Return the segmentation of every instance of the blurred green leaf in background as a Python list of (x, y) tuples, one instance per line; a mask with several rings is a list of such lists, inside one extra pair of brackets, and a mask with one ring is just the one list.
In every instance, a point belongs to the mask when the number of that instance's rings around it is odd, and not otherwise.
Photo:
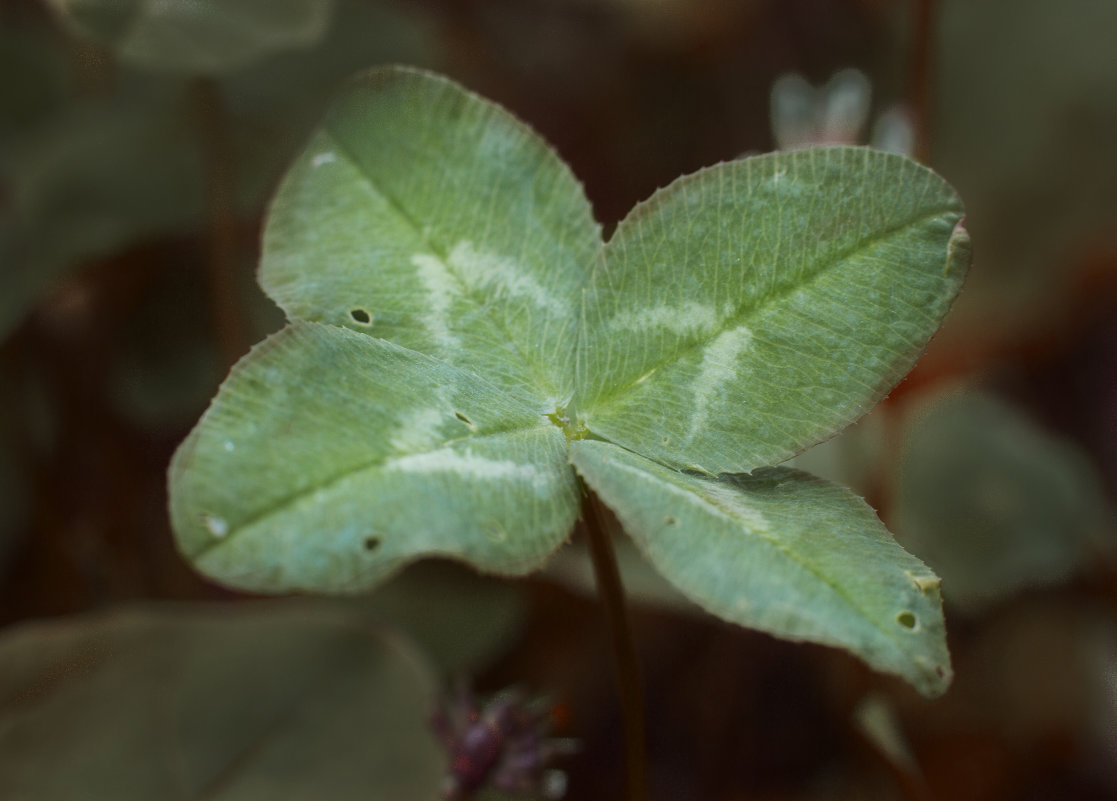
[(904, 447), (893, 510), (896, 529), (905, 545), (939, 570), (944, 581), (944, 598), (970, 611), (1006, 598), (1022, 589), (1066, 580), (1076, 571), (1088, 568), (1102, 554), (1112, 558), (1110, 537), (1115, 520), (1093, 466), (1074, 445), (1044, 432), (1021, 412), (996, 398), (971, 391), (940, 394), (912, 412), (903, 436)]
[(426, 719), (437, 685), (428, 665), (396, 632), (372, 625), (361, 615), (326, 605), (290, 602), (225, 605), (134, 607), (61, 621), (25, 624), (5, 631), (0, 643), (0, 791), (4, 798), (49, 801), (89, 797), (144, 801), (158, 798), (269, 799), (367, 799), (371, 787), (393, 799), (425, 801), (437, 795), (442, 769), (441, 758)]
[(186, 2), (165, 2), (161, 0), (49, 0), (61, 20), (69, 30), (115, 52), (123, 62), (146, 68), (194, 74), (218, 74), (242, 67), (273, 52), (293, 48), (308, 48), (318, 43), (329, 23), (334, 0), (190, 0)]

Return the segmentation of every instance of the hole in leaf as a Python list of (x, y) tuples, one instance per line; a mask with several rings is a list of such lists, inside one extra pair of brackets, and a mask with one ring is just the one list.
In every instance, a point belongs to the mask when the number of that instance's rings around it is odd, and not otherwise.
[(905, 611), (898, 614), (896, 618), (897, 622), (902, 626), (909, 629), (915, 629), (917, 624), (917, 618), (911, 611)]
[(455, 411), (455, 415), (457, 419), (466, 425), (471, 429), (475, 429), (476, 427), (474, 423), (465, 415), (461, 412)]
[(374, 551), (380, 547), (381, 543), (381, 538), (374, 536), (370, 536), (365, 538), (363, 545), (366, 551)]
[(371, 325), (372, 321), (372, 316), (370, 312), (362, 308), (357, 308), (350, 311), (350, 315), (354, 322), (360, 325)]

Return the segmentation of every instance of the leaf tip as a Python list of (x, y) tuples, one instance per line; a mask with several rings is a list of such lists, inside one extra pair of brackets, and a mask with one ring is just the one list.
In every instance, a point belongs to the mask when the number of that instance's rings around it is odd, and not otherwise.
[(926, 678), (914, 686), (925, 698), (932, 699), (940, 697), (947, 692), (953, 680), (953, 670), (948, 659), (944, 664), (928, 663), (923, 663), (919, 666), (924, 669)]

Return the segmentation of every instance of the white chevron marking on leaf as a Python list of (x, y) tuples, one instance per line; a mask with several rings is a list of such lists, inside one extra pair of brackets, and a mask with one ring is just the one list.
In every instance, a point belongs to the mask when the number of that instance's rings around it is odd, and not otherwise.
[(743, 326), (723, 331), (705, 348), (699, 372), (694, 384), (695, 411), (690, 423), (687, 440), (691, 440), (706, 426), (711, 398), (727, 383), (737, 378), (736, 363), (738, 359), (748, 348), (752, 339), (751, 329)]
[(515, 261), (497, 254), (478, 250), (471, 242), (462, 240), (452, 250), (448, 259), (449, 266), (460, 276), (467, 285), (509, 295), (526, 300), (536, 307), (555, 317), (566, 318), (572, 316), (572, 309), (568, 303), (552, 295), (531, 275), (518, 266)]
[(449, 289), (453, 279), (441, 261), (431, 254), (414, 254), (410, 262), (415, 266), (419, 278), (430, 297), (430, 312), (425, 321), (428, 329), (439, 345), (452, 350), (457, 350), (461, 344), (459, 337), (450, 330), (448, 322), (453, 294)]
[(610, 328), (627, 331), (644, 331), (650, 328), (667, 329), (680, 335), (705, 334), (715, 329), (719, 322), (714, 308), (691, 300), (677, 306), (661, 305), (618, 313), (609, 322)]
[(550, 479), (533, 464), (522, 464), (507, 460), (496, 460), (474, 455), (467, 450), (463, 453), (446, 448), (435, 451), (392, 459), (385, 463), (386, 470), (414, 473), (453, 473), (463, 478), (490, 481), (508, 480), (532, 484), (537, 493), (542, 494), (551, 483)]

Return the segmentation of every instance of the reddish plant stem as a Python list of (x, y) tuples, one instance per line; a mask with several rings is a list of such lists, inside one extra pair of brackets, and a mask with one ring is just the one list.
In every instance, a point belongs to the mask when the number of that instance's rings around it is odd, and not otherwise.
[(630, 801), (646, 801), (648, 796), (647, 779), (646, 728), (641, 674), (621, 579), (610, 534), (604, 524), (603, 513), (598, 501), (583, 484), (583, 520), (588, 536), (598, 592), (604, 608), (608, 632), (612, 642), (625, 742), (627, 789), (626, 798)]

